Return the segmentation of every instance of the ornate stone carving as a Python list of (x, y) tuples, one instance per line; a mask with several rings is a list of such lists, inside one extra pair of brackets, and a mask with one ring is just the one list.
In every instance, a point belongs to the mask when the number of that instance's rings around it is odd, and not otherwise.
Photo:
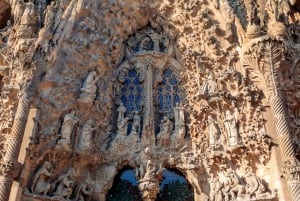
[(139, 186), (139, 188), (142, 192), (142, 196), (143, 200), (147, 201), (151, 201), (156, 200), (158, 192), (159, 192), (159, 180), (162, 176), (161, 177), (162, 171), (162, 169), (157, 169), (154, 163), (150, 160), (147, 161), (147, 162), (145, 175), (143, 177), (140, 181)]
[[(159, 191), (159, 184), (162, 179), (162, 168), (178, 169), (192, 186), (195, 200), (300, 200), (297, 153), (299, 133), (298, 125), (299, 109), (298, 98), (299, 39), (297, 1), (218, 1), (189, 1), (179, 0), (158, 2), (133, 0), (75, 1), (64, 0), (53, 2), (8, 0), (5, 4), (11, 6), (12, 20), (0, 32), (0, 147), (1, 170), (0, 187), (0, 200), (7, 200), (13, 178), (22, 179), (22, 188), (27, 186), (20, 197), (21, 200), (105, 200), (105, 196), (113, 184), (114, 178), (124, 167), (134, 169), (143, 200), (155, 200)], [(23, 168), (16, 163), (29, 111), (31, 105), (37, 109), (32, 134)], [(287, 180), (291, 196), (285, 192), (285, 183), (273, 180), (280, 173), (272, 164), (283, 162), (282, 174)], [(0, 0), (0, 26), (5, 25), (1, 9), (3, 5)], [(283, 160), (276, 156), (280, 149), (275, 145), (279, 142)], [(18, 178), (18, 166), (23, 170), (22, 177)], [(278, 136), (274, 135), (273, 119), (277, 128)], [(277, 196), (274, 188), (279, 187)]]
[(49, 161), (45, 161), (43, 165), (38, 169), (33, 178), (33, 181), (31, 187), (31, 192), (34, 194), (46, 196), (50, 195), (49, 194), (51, 189), (51, 185), (49, 180), (52, 175), (52, 169), (53, 169), (52, 165)]
[(72, 136), (74, 128), (79, 120), (75, 115), (76, 113), (75, 111), (71, 111), (71, 112), (65, 115), (64, 118), (61, 128), (61, 130), (60, 134), (61, 138), (58, 140), (57, 145), (58, 148), (70, 149), (72, 144), (71, 145), (72, 139), (73, 136)]
[(96, 97), (96, 93), (97, 89), (96, 82), (99, 80), (100, 76), (98, 77), (96, 77), (96, 71), (91, 71), (89, 73), (84, 81), (82, 86), (80, 90), (81, 91), (80, 96), (78, 100), (80, 103), (84, 103), (89, 105), (91, 107)]
[(94, 136), (93, 133), (96, 128), (93, 128), (93, 120), (91, 119), (89, 119), (83, 126), (81, 130), (80, 136), (79, 137), (79, 141), (77, 147), (77, 148), (79, 152), (83, 152), (88, 151), (93, 149), (93, 140)]

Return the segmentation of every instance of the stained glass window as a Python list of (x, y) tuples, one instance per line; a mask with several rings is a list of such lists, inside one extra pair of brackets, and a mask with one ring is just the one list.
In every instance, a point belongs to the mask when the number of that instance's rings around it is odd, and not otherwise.
[(142, 107), (143, 92), (143, 88), (142, 84), (139, 80), (138, 74), (136, 70), (129, 70), (126, 77), (122, 87), (121, 88), (121, 100), (126, 108), (127, 112), (126, 116), (131, 117), (133, 116), (133, 112), (136, 111), (141, 111)]
[(163, 73), (163, 79), (161, 83), (158, 88), (157, 95), (158, 93), (156, 100), (157, 98), (158, 111), (163, 113), (170, 112), (172, 111), (173, 107), (178, 101), (179, 104), (180, 100), (179, 89), (178, 84), (179, 86), (179, 81), (175, 74), (172, 70), (168, 69), (165, 69)]

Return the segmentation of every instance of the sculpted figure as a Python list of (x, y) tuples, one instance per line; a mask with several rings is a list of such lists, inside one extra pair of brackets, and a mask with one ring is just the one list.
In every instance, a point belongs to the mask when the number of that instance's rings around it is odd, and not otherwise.
[(34, 3), (30, 1), (26, 3), (24, 3), (25, 8), (23, 14), (21, 18), (21, 25), (27, 25), (32, 23), (32, 18), (34, 14)]
[(132, 129), (131, 131), (131, 135), (135, 135), (139, 134), (140, 130), (140, 124), (141, 118), (138, 112), (136, 112), (134, 113), (133, 122)]
[(231, 186), (230, 191), (231, 199), (233, 199), (242, 198), (244, 193), (245, 193), (245, 189), (244, 185), (240, 184), (240, 181), (238, 177), (234, 171), (230, 169), (227, 171), (229, 171), (228, 174), (230, 178), (230, 188)]
[(61, 129), (61, 138), (58, 142), (58, 145), (70, 147), (71, 145), (71, 136), (74, 128), (77, 122), (79, 122), (79, 119), (75, 116), (76, 112), (74, 111), (71, 112), (65, 115), (63, 123)]
[(152, 42), (150, 38), (146, 36), (141, 42), (140, 45), (139, 50), (142, 51), (149, 51), (150, 49), (151, 42)]
[(161, 119), (160, 130), (161, 131), (157, 134), (157, 138), (160, 143), (160, 145), (162, 145), (166, 146), (170, 144), (171, 137), (171, 133), (173, 128), (173, 124), (172, 123), (168, 118), (169, 117), (164, 116), (162, 120)]
[(211, 183), (210, 200), (213, 201), (223, 201), (223, 195), (222, 191), (223, 185), (219, 180), (218, 178), (214, 178)]
[(92, 194), (94, 190), (92, 183), (92, 182), (89, 177), (88, 179), (86, 179), (83, 183), (82, 182), (79, 186), (76, 193), (75, 201), (90, 201), (91, 199)]
[(72, 179), (71, 178), (71, 170), (70, 170), (65, 174), (60, 176), (54, 183), (55, 186), (58, 182), (58, 184), (54, 193), (53, 194), (54, 196), (61, 197), (67, 199), (69, 199), (71, 197), (73, 190), (73, 185), (74, 183)]
[(209, 140), (210, 148), (213, 150), (218, 149), (220, 146), (220, 132), (218, 127), (216, 123), (211, 115), (209, 115), (208, 118), (208, 126)]
[(142, 153), (140, 158), (138, 162), (137, 163), (139, 164), (139, 168), (136, 169), (137, 173), (136, 171), (136, 177), (139, 178), (143, 178), (145, 174), (147, 167), (146, 161), (151, 160), (151, 153), (149, 147), (146, 147)]
[(185, 125), (184, 110), (183, 106), (177, 102), (175, 105), (174, 110), (175, 127), (175, 129), (179, 127), (184, 127)]
[(33, 178), (33, 182), (31, 188), (32, 193), (38, 195), (42, 195), (46, 196), (49, 195), (49, 192), (51, 188), (51, 186), (49, 182), (49, 179), (52, 174), (51, 172), (52, 168), (52, 164), (48, 161), (45, 161), (41, 168), (37, 171)]
[(159, 179), (162, 175), (162, 169), (161, 167), (158, 171), (156, 168), (154, 163), (150, 160), (149, 161), (148, 159), (147, 164), (146, 172), (144, 176), (140, 181), (139, 185), (139, 189), (143, 192), (142, 193), (143, 200), (145, 200), (149, 201), (154, 200), (157, 198), (157, 194), (159, 191)]
[(127, 117), (125, 117), (122, 121), (118, 122), (117, 126), (118, 130), (117, 131), (117, 135), (121, 135), (126, 136), (127, 134), (128, 120), (130, 119)]
[(227, 131), (228, 139), (228, 146), (230, 147), (238, 145), (238, 135), (237, 120), (234, 115), (233, 116), (229, 110), (228, 109), (225, 113), (225, 118), (224, 123)]
[(245, 175), (246, 187), (246, 191), (247, 197), (248, 195), (250, 199), (252, 198), (256, 198), (257, 194), (261, 194), (261, 193), (265, 187), (263, 185), (261, 181), (252, 171), (250, 167), (247, 167), (245, 170)]
[(213, 73), (210, 73), (208, 76), (208, 77), (204, 83), (203, 87), (202, 88), (201, 94), (206, 95), (210, 95), (216, 93), (218, 90), (217, 84), (215, 80), (214, 79)]
[(45, 20), (44, 25), (45, 29), (46, 29), (51, 32), (52, 31), (52, 27), (54, 24), (55, 14), (54, 10), (55, 12), (55, 1), (52, 1), (50, 5), (47, 8), (45, 15)]
[(83, 85), (81, 89), (79, 90), (81, 91), (79, 101), (82, 102), (88, 103), (92, 104), (94, 100), (96, 97), (96, 93), (97, 89), (96, 82), (99, 80), (100, 76), (98, 77), (96, 77), (96, 71), (91, 71), (86, 78), (83, 83)]
[(120, 122), (124, 120), (125, 115), (126, 111), (127, 111), (125, 106), (124, 105), (122, 101), (117, 109), (118, 115), (117, 122)]
[(92, 147), (93, 139), (93, 130), (94, 132), (95, 128), (93, 128), (93, 123), (92, 119), (90, 119), (83, 125), (82, 130), (79, 138), (78, 149), (81, 150), (87, 150), (91, 148)]
[(154, 50), (156, 51), (160, 51), (160, 48), (159, 43), (161, 38), (160, 34), (157, 33), (152, 30), (151, 29), (149, 35), (154, 44)]

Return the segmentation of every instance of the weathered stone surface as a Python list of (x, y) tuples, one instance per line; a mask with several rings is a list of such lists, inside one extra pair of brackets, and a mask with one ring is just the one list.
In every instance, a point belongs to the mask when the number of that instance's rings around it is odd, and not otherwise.
[[(103, 201), (119, 171), (126, 166), (135, 170), (139, 189), (143, 200), (152, 201), (157, 200), (163, 169), (176, 169), (182, 173), (193, 188), (195, 200), (209, 200), (213, 201), (230, 200), (300, 200), (299, 153), (300, 146), (299, 125), (300, 43), (298, 2), (265, 0), (198, 1), (170, 0), (163, 1), (121, 0), (69, 0), (47, 1), (0, 0), (0, 165), (1, 169), (0, 190), (0, 201), (7, 201), (13, 180), (19, 181), (21, 192), (17, 200), (35, 201), (44, 200), (92, 200)], [(18, 163), (18, 153), (25, 150), (21, 146), (30, 107), (38, 109), (24, 163)]]

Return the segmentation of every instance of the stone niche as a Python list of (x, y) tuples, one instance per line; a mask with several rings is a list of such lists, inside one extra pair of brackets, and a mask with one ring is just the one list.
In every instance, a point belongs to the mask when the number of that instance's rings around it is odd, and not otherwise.
[[(19, 184), (18, 200), (31, 201), (110, 201), (112, 191), (124, 173), (128, 173), (134, 182), (133, 190), (139, 200), (150, 201), (163, 200), (171, 188), (185, 187), (189, 200), (202, 201), (258, 201), (297, 200), (299, 185), (299, 164), (297, 151), (299, 147), (298, 121), (299, 109), (297, 88), (299, 80), (299, 14), (293, 2), (281, 1), (281, 7), (271, 1), (227, 1), (211, 0), (193, 1), (175, 0), (169, 1), (113, 0), (93, 1), (78, 0), (40, 1), (10, 1), (6, 3), (0, 2), (0, 28), (0, 103), (1, 155), (2, 174), (10, 183), (15, 179)], [(33, 120), (34, 125), (28, 146), (20, 148), (30, 107), (35, 108), (37, 112)], [(175, 182), (169, 185), (170, 189), (161, 187), (173, 173), (185, 182), (185, 186)], [(17, 153), (27, 150), (24, 162), (17, 162)], [(12, 9), (12, 18), (7, 14)], [(2, 21), (9, 23), (2, 26)]]

